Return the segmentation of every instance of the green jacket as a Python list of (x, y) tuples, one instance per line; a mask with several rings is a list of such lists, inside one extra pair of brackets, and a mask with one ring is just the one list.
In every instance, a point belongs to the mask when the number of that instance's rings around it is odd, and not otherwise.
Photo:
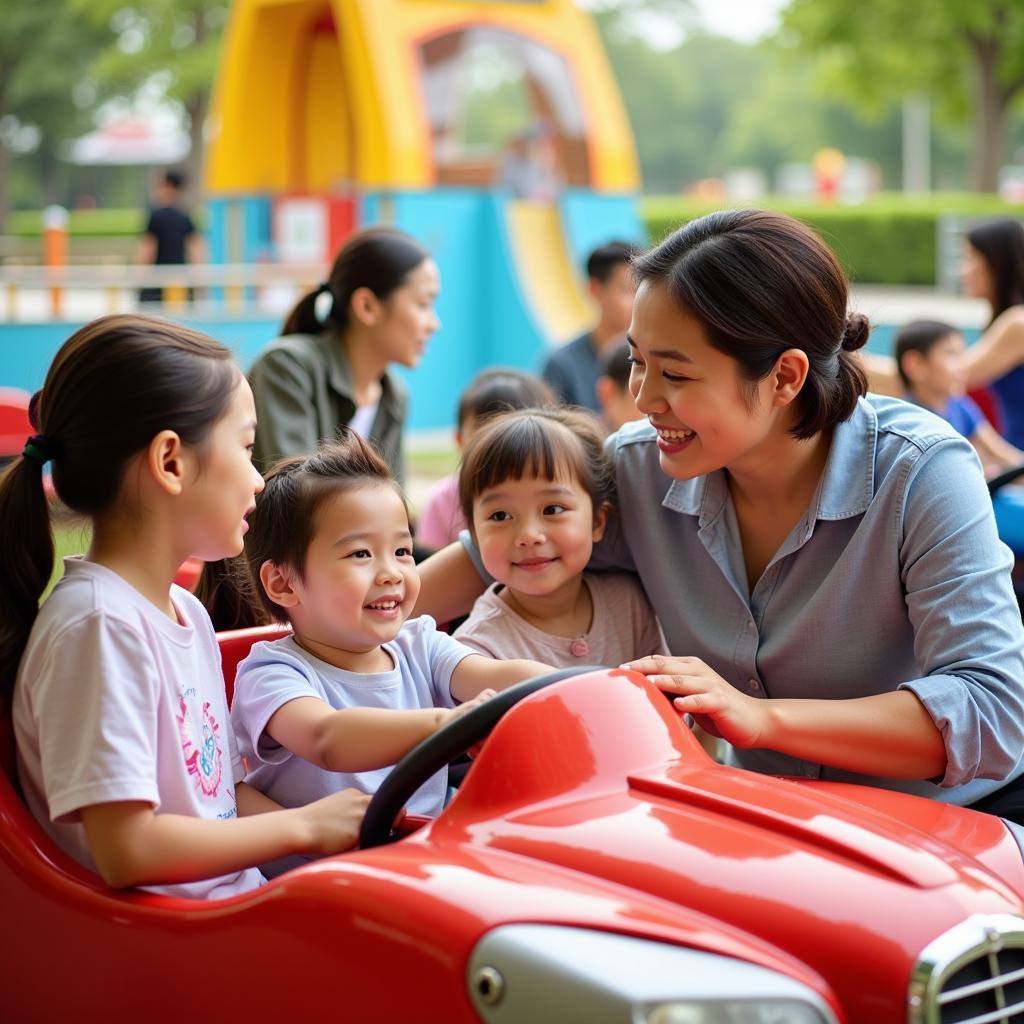
[[(255, 441), (254, 462), (262, 472), (282, 457), (311, 453), (320, 441), (336, 439), (339, 427), (350, 422), (356, 411), (349, 364), (340, 337), (332, 330), (318, 335), (295, 334), (278, 338), (262, 351), (250, 370), (249, 378), (254, 394), (258, 424)], [(399, 483), (404, 484), (405, 470), (403, 430), (407, 409), (407, 393), (404, 385), (389, 371), (381, 379), (381, 396), (369, 438), (387, 462)]]

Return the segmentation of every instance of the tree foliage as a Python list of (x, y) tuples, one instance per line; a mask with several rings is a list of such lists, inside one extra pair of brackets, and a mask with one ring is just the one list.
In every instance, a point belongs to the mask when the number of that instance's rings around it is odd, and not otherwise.
[(202, 177), (203, 125), (208, 109), (217, 67), (220, 39), (230, 5), (230, 0), (107, 0), (72, 0), (73, 6), (109, 31), (109, 42), (95, 62), (94, 73), (108, 94), (119, 95), (131, 94), (148, 82), (157, 79), (166, 97), (181, 104), (189, 129), (192, 145), (188, 164), (190, 184), (193, 194)]
[(791, 0), (782, 15), (781, 43), (820, 56), (826, 84), (857, 109), (876, 110), (912, 91), (923, 91), (937, 101), (947, 116), (962, 120), (966, 113), (975, 127), (973, 177), (976, 188), (993, 189), (1000, 158), (1005, 149), (1008, 112), (1024, 91), (1024, 5), (1018, 0)]
[(8, 209), (9, 141), (17, 130), (28, 128), (37, 133), (36, 160), (44, 180), (50, 178), (62, 144), (87, 123), (87, 113), (73, 102), (73, 93), (87, 78), (89, 65), (100, 45), (100, 34), (83, 17), (68, 11), (63, 0), (1, 0), (0, 5), (0, 232)]

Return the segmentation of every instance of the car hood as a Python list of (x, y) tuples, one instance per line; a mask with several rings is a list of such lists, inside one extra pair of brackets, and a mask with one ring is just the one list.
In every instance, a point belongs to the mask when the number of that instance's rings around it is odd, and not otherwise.
[(451, 806), (419, 840), (430, 845), (488, 850), (618, 886), (661, 907), (673, 905), (743, 931), (820, 973), (854, 1020), (885, 1020), (904, 1012), (909, 975), (919, 952), (934, 938), (974, 913), (1024, 913), (1024, 876), (1019, 849), (999, 819), (913, 797), (849, 785), (817, 785), (768, 777), (712, 763), (661, 694), (634, 673), (607, 672), (579, 677), (533, 695), (511, 711), (496, 728)]

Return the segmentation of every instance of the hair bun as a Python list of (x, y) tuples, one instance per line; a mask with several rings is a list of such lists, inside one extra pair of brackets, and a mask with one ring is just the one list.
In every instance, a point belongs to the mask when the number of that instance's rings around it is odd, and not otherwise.
[(844, 328), (841, 346), (844, 351), (854, 351), (861, 348), (867, 343), (870, 333), (870, 323), (867, 316), (858, 312), (854, 312), (847, 315)]

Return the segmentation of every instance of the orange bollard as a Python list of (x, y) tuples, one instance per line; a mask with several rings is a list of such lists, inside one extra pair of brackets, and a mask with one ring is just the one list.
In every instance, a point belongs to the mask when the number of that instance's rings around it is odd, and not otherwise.
[[(50, 205), (43, 210), (43, 262), (47, 268), (58, 268), (66, 266), (68, 262), (68, 210), (58, 205)], [(51, 317), (59, 320), (62, 311), (63, 291), (59, 285), (52, 285), (50, 291)], [(56, 270), (49, 276), (56, 277)]]

